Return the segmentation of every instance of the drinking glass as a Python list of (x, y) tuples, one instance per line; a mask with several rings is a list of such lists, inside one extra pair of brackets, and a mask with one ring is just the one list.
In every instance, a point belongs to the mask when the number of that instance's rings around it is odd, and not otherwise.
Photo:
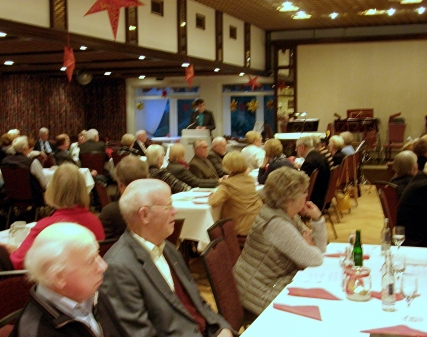
[(398, 251), (400, 248), (400, 247), (405, 240), (405, 227), (401, 226), (395, 226), (393, 229), (393, 242), (395, 246), (398, 246)]
[(406, 258), (404, 255), (400, 254), (395, 254), (397, 255), (393, 255), (392, 259), (393, 265), (393, 270), (396, 276), (396, 289), (400, 289), (399, 285), (401, 280), (401, 276), (404, 271), (405, 271), (406, 267)]
[(414, 299), (417, 295), (418, 283), (418, 279), (417, 275), (404, 273), (402, 278), (401, 287), (401, 292), (405, 299), (406, 299), (408, 307), (408, 315), (407, 315), (403, 318), (405, 321), (414, 322), (418, 322), (423, 320), (423, 318), (421, 317), (413, 316), (409, 315), (410, 304), (411, 304)]

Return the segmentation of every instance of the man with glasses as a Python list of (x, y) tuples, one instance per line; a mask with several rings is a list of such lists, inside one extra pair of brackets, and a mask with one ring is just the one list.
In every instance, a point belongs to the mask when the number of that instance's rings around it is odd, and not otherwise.
[(209, 147), (207, 142), (203, 140), (196, 140), (193, 145), (195, 154), (191, 161), (189, 162), (190, 170), (196, 177), (204, 179), (210, 179), (214, 178), (219, 179), (218, 173), (212, 163), (207, 159), (209, 152)]
[(117, 242), (105, 256), (108, 267), (102, 288), (107, 294), (126, 332), (132, 336), (218, 336), (222, 337), (236, 335), (225, 320), (213, 311), (201, 297), (197, 287), (182, 257), (174, 245), (164, 240), (174, 232), (174, 218), (177, 212), (172, 205), (170, 187), (162, 181), (155, 179), (135, 180), (129, 184), (120, 199), (119, 206), (128, 228)]

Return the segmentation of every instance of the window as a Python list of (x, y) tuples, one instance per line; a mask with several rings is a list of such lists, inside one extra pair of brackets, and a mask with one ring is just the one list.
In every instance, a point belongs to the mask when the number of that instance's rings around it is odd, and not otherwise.
[(230, 38), (235, 39), (237, 39), (237, 27), (233, 26), (230, 25), (230, 29), (229, 30), (230, 34)]
[(196, 14), (196, 28), (198, 28), (204, 30), (205, 30), (205, 16), (200, 14)]
[(151, 3), (151, 13), (156, 14), (162, 16), (164, 15), (164, 5), (162, 0), (152, 0)]

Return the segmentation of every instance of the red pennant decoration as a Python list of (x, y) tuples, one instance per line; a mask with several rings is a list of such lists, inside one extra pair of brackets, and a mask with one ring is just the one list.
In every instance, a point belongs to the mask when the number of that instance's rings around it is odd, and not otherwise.
[(118, 27), (118, 23), (120, 14), (120, 9), (123, 7), (127, 8), (132, 7), (141, 6), (145, 4), (137, 0), (96, 0), (96, 1), (84, 16), (91, 14), (107, 10), (109, 15), (110, 23), (113, 31), (114, 39), (115, 41)]
[(161, 96), (162, 98), (166, 98), (168, 93), (168, 92), (165, 88), (162, 92)]
[(194, 68), (192, 64), (190, 64), (185, 70), (185, 79), (188, 83), (189, 87), (192, 87), (192, 83), (195, 76), (194, 73)]
[(68, 79), (68, 82), (71, 82), (73, 73), (75, 68), (75, 57), (73, 51), (73, 50), (70, 46), (69, 39), (69, 35), (68, 37), (68, 46), (64, 46), (64, 56), (63, 67), (67, 67), (65, 71)]
[(281, 90), (279, 91), (284, 91), (282, 90), (286, 88), (286, 86), (285, 81), (283, 81), (279, 83), (278, 88)]
[(261, 84), (257, 81), (259, 77), (259, 76), (254, 77), (256, 78), (252, 78), (252, 77), (248, 75), (249, 81), (249, 82), (245, 84), (245, 86), (249, 86), (251, 87), (251, 91), (253, 91), (255, 87), (261, 87)]

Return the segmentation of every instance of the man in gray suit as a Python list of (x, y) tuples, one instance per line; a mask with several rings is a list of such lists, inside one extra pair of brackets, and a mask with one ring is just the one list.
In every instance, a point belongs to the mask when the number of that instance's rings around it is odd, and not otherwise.
[(119, 206), (128, 228), (114, 246), (104, 255), (109, 267), (105, 274), (103, 288), (116, 312), (123, 327), (130, 336), (172, 336), (179, 337), (200, 336), (214, 336), (227, 337), (237, 334), (221, 316), (212, 311), (201, 297), (197, 287), (184, 261), (174, 245), (164, 240), (174, 231), (174, 218), (176, 211), (172, 205), (170, 187), (162, 181), (155, 179), (135, 180), (129, 184), (120, 199)]
[(193, 144), (195, 154), (189, 163), (190, 170), (196, 177), (206, 179), (219, 178), (218, 174), (213, 164), (207, 159), (209, 151), (209, 147), (207, 142), (203, 140), (196, 140)]

